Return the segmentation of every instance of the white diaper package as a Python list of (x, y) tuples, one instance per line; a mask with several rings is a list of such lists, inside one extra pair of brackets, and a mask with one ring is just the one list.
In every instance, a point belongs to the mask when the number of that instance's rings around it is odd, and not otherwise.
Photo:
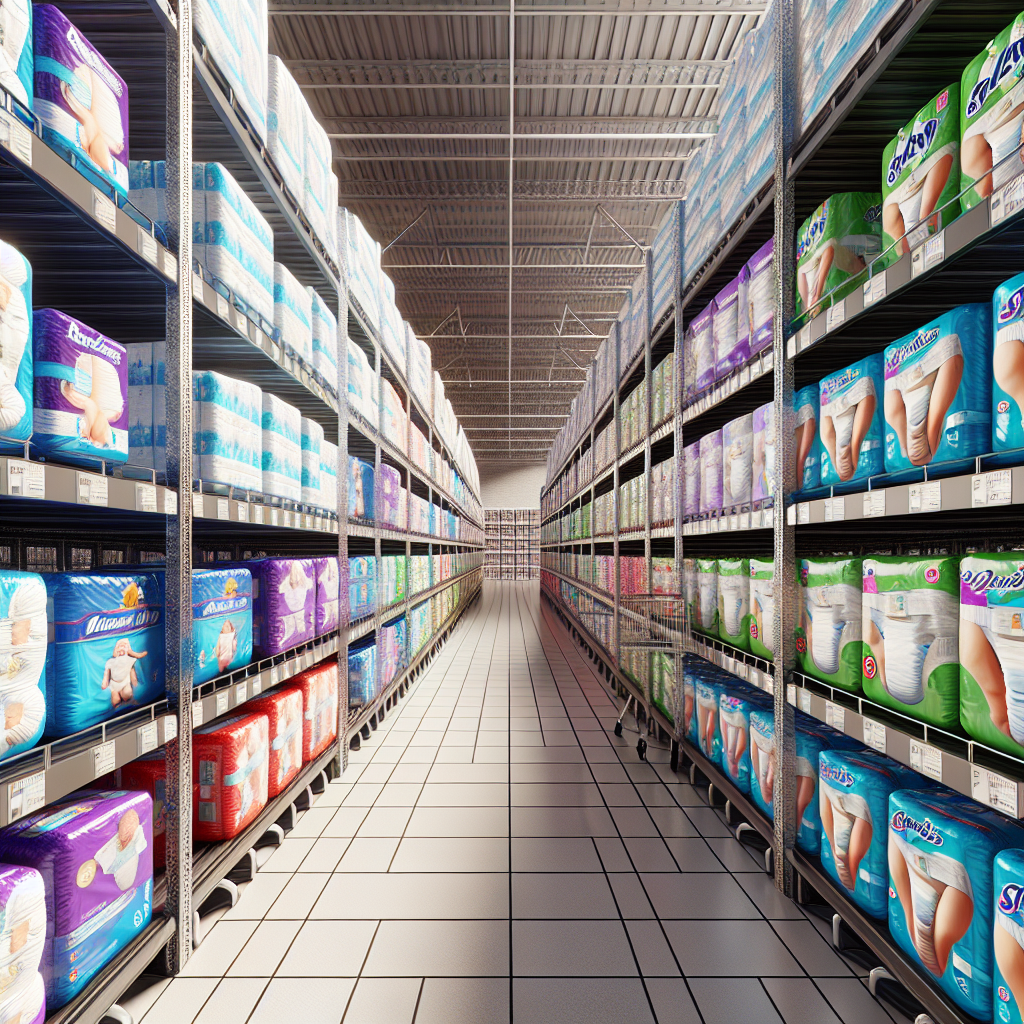
[(773, 494), (777, 451), (774, 404), (769, 402), (755, 410), (752, 415), (753, 435), (753, 458), (751, 500), (755, 502), (762, 501)]
[(376, 430), (379, 426), (378, 403), (378, 379), (370, 365), (366, 353), (352, 340), (348, 338), (347, 349), (348, 354), (347, 367), (347, 393), (349, 407), (354, 410), (372, 425)]
[(701, 513), (719, 511), (723, 506), (723, 430), (718, 430), (703, 436), (700, 441), (700, 509)]
[(336, 229), (328, 229), (328, 219), (334, 217), (334, 212), (337, 208), (337, 188), (335, 182), (333, 198), (331, 192), (330, 170), (333, 158), (331, 143), (326, 133), (307, 106), (303, 110), (305, 142), (304, 159), (304, 189), (302, 205), (316, 236), (328, 249), (336, 235)]
[(0, 239), (0, 297), (7, 296), (0, 310), (0, 448), (17, 447), (31, 436), (33, 424), (33, 358), (32, 267), (26, 258), (14, 247)]
[(193, 396), (193, 476), (202, 481), (258, 492), (262, 490), (262, 391), (255, 385), (211, 371), (192, 374)]
[(324, 441), (324, 429), (320, 423), (302, 416), (301, 421), (301, 455), (302, 459), (301, 480), (301, 502), (318, 508), (321, 504), (320, 491), (320, 480), (322, 445)]
[(337, 392), (338, 388), (337, 337), (338, 326), (337, 319), (325, 300), (313, 288), (307, 288), (311, 303), (312, 329), (312, 365), (326, 383)]
[(303, 191), (303, 170), (305, 149), (303, 111), (307, 104), (301, 90), (282, 60), (275, 54), (270, 54), (268, 59), (267, 122), (267, 148), (287, 188), (297, 202), (301, 202)]
[(700, 505), (701, 475), (700, 441), (687, 445), (683, 450), (683, 513), (685, 517), (697, 516), (701, 510)]
[(753, 414), (749, 413), (727, 423), (722, 431), (722, 508), (727, 508), (749, 504), (751, 499), (753, 448), (754, 444), (753, 425)]
[(309, 366), (313, 366), (312, 321), (312, 301), (308, 290), (302, 286), (284, 265), (274, 262), (273, 267), (273, 324), (280, 332), (280, 340), (286, 348), (291, 350)]
[(0, 6), (0, 22), (3, 30), (0, 34), (0, 86), (12, 94), (20, 102), (31, 109), (33, 96), (33, 75), (34, 71), (32, 17), (33, 5), (31, 0), (5, 0)]
[(414, 395), (425, 408), (429, 409), (431, 396), (432, 363), (430, 346), (416, 336), (411, 327), (406, 323), (407, 331), (408, 359), (408, 379), (409, 385)]
[(265, 494), (296, 502), (302, 499), (302, 481), (301, 412), (274, 395), (264, 391), (262, 395), (262, 489)]
[(325, 510), (336, 512), (338, 508), (337, 497), (337, 486), (339, 455), (339, 450), (338, 446), (324, 439), (321, 443), (320, 468), (320, 499), (319, 506)]
[(345, 252), (345, 270), (349, 289), (359, 305), (370, 326), (379, 331), (381, 326), (381, 299), (380, 246), (368, 233), (357, 216), (343, 208), (339, 208), (339, 242), (344, 238)]

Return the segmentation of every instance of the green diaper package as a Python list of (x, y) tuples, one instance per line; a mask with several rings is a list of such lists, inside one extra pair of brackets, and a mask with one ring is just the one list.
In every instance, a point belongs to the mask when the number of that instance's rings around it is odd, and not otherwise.
[(862, 560), (857, 558), (818, 559), (803, 558), (799, 564), (799, 580), (801, 595), (800, 621), (796, 631), (796, 648), (798, 664), (805, 674), (851, 692), (859, 691), (861, 684), (862, 596)]
[(718, 633), (723, 641), (743, 650), (750, 650), (750, 587), (748, 558), (719, 558), (718, 563)]
[(749, 563), (750, 593), (750, 650), (752, 654), (768, 660), (773, 660), (773, 635), (775, 608), (774, 597), (774, 561), (770, 558), (750, 558)]
[(718, 562), (714, 559), (699, 559), (695, 559), (696, 580), (695, 608), (691, 623), (697, 631), (717, 637), (719, 632), (718, 575)]

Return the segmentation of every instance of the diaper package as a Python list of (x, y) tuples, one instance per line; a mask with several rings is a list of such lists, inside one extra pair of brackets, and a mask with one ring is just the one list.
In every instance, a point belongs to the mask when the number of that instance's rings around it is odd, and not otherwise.
[(698, 515), (700, 511), (700, 491), (701, 477), (700, 440), (685, 447), (682, 452), (683, 470), (683, 514), (688, 517)]
[(313, 366), (312, 321), (312, 298), (309, 290), (300, 284), (284, 265), (274, 262), (273, 267), (273, 326), (279, 331), (282, 343), (309, 366)]
[(231, 569), (195, 569), (192, 575), (192, 599), (194, 652), (193, 681), (196, 685), (246, 665), (252, 660), (253, 644), (252, 577), (248, 570), (236, 567)]
[(714, 310), (713, 305), (709, 305), (695, 317), (690, 326), (693, 364), (695, 381), (694, 386), (694, 394), (699, 394), (711, 386), (715, 379), (716, 365), (715, 341), (713, 328)]
[(773, 343), (775, 303), (773, 262), (774, 248), (774, 239), (770, 238), (747, 263), (744, 269), (746, 279), (746, 313), (749, 322), (750, 352), (754, 354), (769, 349)]
[(885, 366), (885, 468), (890, 472), (966, 459), (989, 452), (991, 444), (991, 312), (988, 302), (959, 306), (884, 349)]
[(36, 971), (18, 977), (13, 983), (0, 994), (0, 1013), (6, 1016), (9, 1020), (21, 1022), (25, 1024), (43, 1024), (47, 1016), (45, 986), (42, 974)]
[(695, 685), (697, 712), (698, 745), (702, 754), (715, 765), (722, 764), (722, 739), (720, 717), (721, 698), (727, 695), (727, 688), (723, 683), (707, 678), (698, 678)]
[(35, 3), (32, 20), (34, 59), (34, 97), (32, 108), (42, 123), (44, 141), (86, 167), (126, 197), (128, 190), (128, 93), (126, 84), (99, 52), (56, 6)]
[(124, 347), (68, 315), (53, 309), (39, 309), (34, 312), (32, 333), (34, 373), (32, 445), (41, 456), (95, 468), (98, 459), (115, 463), (126, 462), (128, 457), (127, 353)]
[(255, 715), (266, 716), (268, 721), (268, 798), (274, 798), (284, 791), (300, 770), (302, 761), (303, 699), (301, 687), (286, 684), (246, 702), (245, 709)]
[(798, 490), (817, 488), (821, 482), (821, 457), (823, 448), (818, 430), (820, 411), (819, 385), (810, 385), (794, 392), (795, 428), (796, 432), (795, 455), (797, 461), (796, 468), (796, 481)]
[(853, 693), (861, 688), (861, 664), (863, 568), (861, 558), (819, 559), (802, 558), (799, 563), (799, 583), (801, 594), (800, 620), (796, 630), (795, 646), (799, 667), (805, 674)]
[(884, 471), (882, 396), (884, 391), (883, 358), (881, 353), (867, 357), (823, 379), (819, 384), (821, 456), (820, 485), (831, 486), (867, 479)]
[(746, 310), (740, 308), (740, 279), (736, 278), (716, 295), (713, 305), (713, 332), (716, 361), (715, 379), (721, 379), (746, 362), (750, 356), (749, 320), (744, 316), (744, 328), (740, 329), (741, 313), (746, 314)]
[(349, 621), (355, 622), (374, 612), (377, 604), (376, 587), (376, 573), (377, 559), (372, 556), (349, 556), (348, 586), (349, 602)]
[(768, 707), (751, 710), (748, 720), (748, 756), (750, 764), (749, 792), (754, 803), (770, 820), (774, 820), (774, 781), (776, 766), (774, 731), (774, 711)]
[(1003, 29), (963, 71), (960, 88), (961, 171), (960, 186), (964, 191), (961, 202), (965, 210), (976, 206), (992, 193), (1024, 173), (1024, 159), (1020, 150), (1024, 109), (1024, 83), (1021, 78), (1024, 54), (1019, 41), (1024, 37), (1024, 12)]
[(338, 723), (338, 665), (335, 659), (306, 670), (294, 678), (293, 683), (301, 689), (303, 696), (303, 763), (307, 763), (319, 757), (336, 740)]
[(67, 736), (121, 713), (158, 700), (164, 696), (164, 639), (162, 586), (156, 574), (127, 575), (48, 573), (44, 577), (47, 594), (47, 615), (52, 631), (46, 654), (46, 729), (49, 736)]
[(220, 719), (193, 732), (193, 764), (194, 780), (199, 790), (193, 817), (193, 838), (201, 842), (216, 842), (234, 837), (259, 814), (268, 801), (269, 720), (267, 715), (244, 713)]
[(333, 258), (337, 258), (336, 250), (331, 254), (331, 239), (337, 235), (328, 225), (329, 220), (334, 219), (338, 201), (337, 183), (331, 180), (331, 166), (333, 158), (331, 143), (324, 129), (306, 105), (303, 109), (303, 133), (305, 142), (304, 163), (304, 191), (300, 201), (315, 235), (325, 246)]
[(752, 467), (754, 440), (753, 414), (749, 413), (729, 422), (722, 428), (722, 507), (726, 509), (750, 504), (752, 489)]
[(687, 557), (680, 560), (680, 587), (684, 598), (687, 623), (691, 628), (695, 628), (699, 620), (699, 610), (697, 604), (697, 582), (696, 559)]
[(825, 749), (819, 756), (819, 807), (822, 824), (820, 855), (823, 869), (844, 888), (852, 900), (875, 918), (885, 921), (888, 911), (888, 808), (890, 795), (896, 790), (921, 787), (925, 780), (910, 769), (872, 750), (851, 751)]
[(338, 479), (339, 453), (338, 446), (324, 439), (321, 444), (320, 475), (320, 507), (325, 510), (337, 514), (338, 508)]
[(350, 707), (357, 707), (371, 702), (377, 694), (376, 681), (377, 651), (375, 642), (358, 650), (350, 649), (348, 655), (348, 698)]
[(21, 753), (35, 745), (42, 736), (46, 722), (45, 669), (47, 649), (47, 595), (43, 577), (33, 573), (5, 570), (0, 573), (0, 665), (7, 666), (0, 680), (0, 708), (3, 714), (3, 724), (0, 730), (0, 759)]
[(887, 145), (883, 154), (882, 179), (882, 247), (886, 250), (896, 242), (901, 242), (886, 258), (888, 262), (906, 253), (954, 220), (960, 213), (960, 100), (958, 83), (945, 88), (914, 116)]
[(865, 697), (933, 725), (947, 729), (959, 723), (959, 661), (958, 646), (959, 558), (943, 556), (913, 557), (879, 556), (863, 559), (862, 627), (863, 631), (862, 685)]
[(269, 392), (262, 392), (262, 490), (264, 494), (299, 503), (302, 496), (302, 481), (301, 412)]
[(1005, 849), (996, 855), (993, 866), (993, 880), (995, 903), (993, 991), (995, 1019), (1010, 1024), (1020, 1024), (1024, 1016), (1024, 993), (1020, 987), (1018, 967), (1024, 942), (1024, 916), (1021, 911), (1024, 900), (1024, 849)]
[(307, 105), (300, 88), (282, 60), (275, 54), (269, 54), (267, 63), (268, 85), (266, 94), (267, 104), (267, 150), (280, 174), (285, 186), (297, 203), (301, 200), (303, 188), (304, 138), (303, 131), (303, 108)]
[(889, 883), (888, 922), (891, 936), (952, 1000), (979, 1019), (991, 1019), (993, 1003), (993, 859), (1002, 848), (1024, 845), (1024, 832), (1005, 818), (952, 791), (897, 790), (889, 798)]
[(60, 1008), (85, 989), (96, 973), (150, 923), (152, 912), (153, 884), (153, 805), (148, 792), (79, 792), (66, 800), (21, 819), (0, 832), (0, 862), (37, 869), (42, 876), (45, 894), (46, 930), (40, 969), (45, 983), (48, 1010)]
[[(166, 829), (167, 821), (166, 792), (166, 765), (165, 750), (160, 748), (125, 765), (115, 773), (118, 789), (146, 792), (151, 796), (153, 807), (153, 859), (154, 871), (166, 868)], [(194, 790), (193, 801), (198, 800), (198, 792)]]
[(131, 343), (126, 346), (128, 365), (127, 372), (129, 465), (155, 470), (159, 474), (166, 473), (166, 343)]
[(743, 650), (750, 650), (750, 596), (749, 563), (747, 558), (719, 558), (717, 562), (718, 570), (717, 584), (719, 616), (719, 635), (722, 640)]
[(211, 371), (192, 373), (193, 427), (193, 475), (202, 481), (250, 491), (262, 492), (262, 391), (255, 385)]
[(33, 6), (30, 0), (5, 0), (0, 15), (3, 20), (3, 41), (0, 45), (0, 86), (9, 92), (22, 104), (31, 109), (34, 92), (33, 77), (34, 73), (32, 16)]
[(770, 558), (760, 558), (750, 557), (749, 562), (750, 614), (749, 632), (751, 653), (769, 661), (773, 659), (774, 651), (774, 561)]
[(1007, 452), (1024, 447), (1024, 396), (1016, 385), (1017, 365), (1024, 356), (1024, 272), (1002, 283), (993, 293), (992, 314), (994, 337), (994, 348), (992, 360), (992, 451)]
[(800, 226), (796, 243), (797, 273), (796, 316), (821, 313), (820, 300), (827, 295), (834, 302), (850, 293), (854, 286), (851, 280), (881, 252), (881, 195), (876, 193), (842, 193), (831, 196)]
[(738, 685), (720, 696), (720, 729), (722, 740), (721, 768), (742, 793), (750, 793), (750, 770), (749, 729), (751, 712), (758, 708), (767, 708), (771, 706), (771, 698), (756, 688)]
[(338, 556), (322, 556), (314, 559), (314, 568), (316, 579), (315, 632), (317, 637), (326, 635), (337, 629), (340, 621), (339, 599), (340, 591), (340, 581)]
[(2, 913), (0, 930), (0, 1014), (8, 1014), (8, 1020), (32, 1024), (41, 1023), (45, 1019), (43, 982), (39, 972), (46, 943), (47, 924), (45, 887), (41, 874), (33, 868), (14, 865), (0, 865), (0, 906)]
[(773, 403), (770, 402), (754, 410), (752, 414), (753, 443), (751, 498), (751, 502), (760, 502), (774, 494), (774, 480), (776, 468), (776, 430)]
[(407, 624), (404, 616), (383, 625), (379, 633), (380, 639), (380, 681), (382, 687), (387, 687), (407, 664)]
[(406, 524), (400, 521), (400, 498), (402, 490), (402, 476), (400, 471), (392, 466), (382, 464), (379, 469), (375, 494), (375, 510), (379, 521), (384, 524), (404, 529)]
[(374, 469), (373, 465), (351, 456), (349, 460), (348, 500), (348, 514), (349, 518), (374, 520)]
[[(27, 259), (14, 247), (0, 239), (0, 292), (8, 296), (0, 312), (0, 450), (16, 450), (31, 437), (33, 426), (33, 346), (32, 269)], [(7, 14), (6, 4), (0, 12), (0, 19)], [(0, 73), (0, 80), (6, 81)]]
[(721, 429), (705, 435), (700, 439), (700, 513), (719, 511), (723, 506), (723, 433)]
[(336, 392), (338, 391), (337, 319), (325, 300), (311, 288), (307, 288), (311, 300), (312, 330), (312, 365), (326, 383)]
[(682, 685), (682, 705), (680, 722), (682, 738), (694, 747), (698, 747), (698, 727), (696, 709), (696, 667), (692, 659), (687, 659), (684, 664), (684, 669)]
[(321, 423), (301, 416), (301, 455), (302, 461), (301, 484), (301, 500), (303, 504), (317, 507), (321, 506), (320, 487), (321, 454), (324, 437), (324, 430)]
[(697, 558), (695, 562), (696, 588), (695, 587), (696, 603), (695, 614), (691, 620), (693, 628), (717, 638), (719, 631), (718, 570), (717, 560)]
[(314, 639), (315, 621), (316, 587), (313, 558), (265, 558), (245, 563), (253, 577), (253, 648), (258, 659), (268, 658)]

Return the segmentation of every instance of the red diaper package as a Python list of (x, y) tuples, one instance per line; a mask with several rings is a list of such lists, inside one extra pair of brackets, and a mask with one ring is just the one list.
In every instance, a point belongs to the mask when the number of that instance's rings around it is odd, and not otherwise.
[(296, 686), (291, 685), (280, 687), (247, 702), (245, 707), (254, 713), (267, 715), (269, 722), (269, 778), (268, 791), (271, 798), (278, 796), (298, 773), (303, 761), (303, 738), (304, 704), (302, 690)]
[(153, 852), (154, 870), (163, 869), (166, 865), (166, 822), (167, 814), (165, 805), (166, 787), (166, 769), (164, 749), (152, 752), (122, 767), (119, 771), (117, 789), (148, 791), (153, 800)]
[(304, 764), (312, 761), (328, 748), (337, 736), (338, 692), (338, 666), (336, 661), (329, 661), (306, 670), (295, 677), (292, 682), (302, 690), (304, 709), (302, 755)]

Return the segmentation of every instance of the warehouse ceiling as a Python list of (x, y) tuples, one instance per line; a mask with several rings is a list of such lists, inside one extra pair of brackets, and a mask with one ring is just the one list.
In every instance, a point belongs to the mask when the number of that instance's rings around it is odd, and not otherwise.
[(354, 211), (385, 250), (381, 262), (396, 286), (397, 305), (417, 334), (431, 344), (433, 360), (479, 460), (542, 461), (584, 380), (586, 367), (613, 324), (670, 201), (685, 196), (685, 161), (694, 148), (716, 132), (719, 85), (741, 38), (757, 24), (766, 0), (566, 0), (562, 2), (393, 0), (271, 0), (270, 49), (284, 59), (332, 140), (341, 204)]

